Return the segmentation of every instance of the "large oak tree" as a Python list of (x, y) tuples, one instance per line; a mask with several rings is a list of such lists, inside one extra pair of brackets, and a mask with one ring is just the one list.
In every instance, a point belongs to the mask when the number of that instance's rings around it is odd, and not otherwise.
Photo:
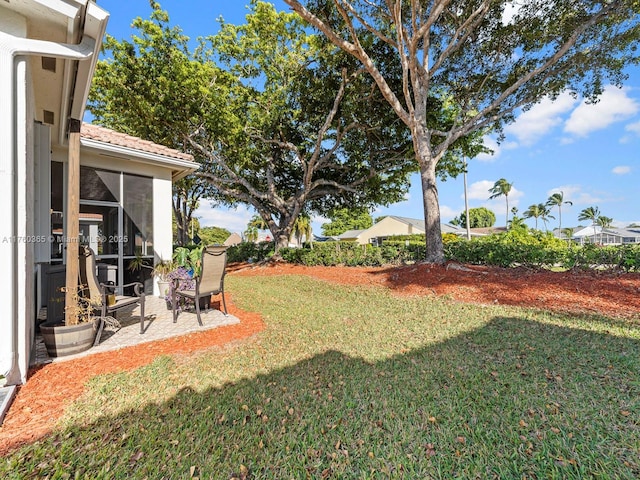
[[(619, 86), (624, 79), (623, 68), (630, 62), (637, 62), (640, 3), (634, 0), (534, 0), (523, 2), (500, 0), (283, 0), (295, 11), (326, 36), (328, 40), (358, 60), (371, 76), (397, 116), (410, 130), (422, 183), (427, 249), (426, 261), (444, 262), (440, 223), (436, 169), (449, 150), (459, 139), (487, 128), (499, 130), (505, 123), (512, 121), (519, 111), (525, 110), (546, 97), (554, 98), (567, 89), (594, 101), (607, 81)], [(390, 48), (401, 65), (401, 89), (394, 86), (395, 78), (380, 68), (380, 58), (365, 40), (372, 35)], [(452, 99), (456, 106), (456, 118), (446, 128), (428, 120), (436, 107), (433, 98)]]
[(176, 189), (174, 211), (184, 231), (200, 196), (215, 194), (218, 201), (228, 205), (242, 203), (253, 206), (273, 234), (277, 249), (288, 244), (298, 217), (302, 212), (323, 214), (339, 206), (385, 204), (401, 200), (407, 191), (409, 174), (416, 169), (409, 132), (386, 106), (386, 102), (371, 79), (356, 61), (319, 36), (308, 33), (297, 14), (277, 12), (271, 4), (252, 1), (246, 24), (237, 26), (222, 22), (219, 33), (201, 40), (197, 49), (189, 51), (187, 38), (178, 27), (170, 27), (168, 14), (154, 1), (151, 20), (135, 19), (132, 25), (140, 32), (129, 41), (107, 38), (105, 46), (110, 58), (99, 62), (89, 107), (99, 123), (146, 139), (191, 152), (202, 165), (196, 176)]
[(222, 137), (218, 128), (209, 128), (215, 118), (205, 116), (188, 137), (190, 145), (208, 160), (200, 174), (223, 195), (252, 206), (264, 221), (276, 243), (276, 250), (288, 244), (300, 214), (313, 212), (323, 214), (337, 206), (387, 204), (402, 199), (407, 190), (409, 174), (416, 169), (408, 130), (386, 106), (386, 102), (359, 64), (320, 36), (309, 34), (297, 14), (278, 12), (270, 3), (252, 2), (252, 9), (243, 25), (222, 24), (219, 33), (206, 39), (198, 51), (199, 62), (222, 67), (235, 80), (226, 101), (229, 106), (224, 121), (230, 127)]
[[(196, 62), (188, 48), (188, 39), (178, 27), (170, 27), (168, 14), (155, 2), (151, 2), (153, 9), (150, 19), (135, 18), (131, 26), (138, 32), (128, 40), (118, 40), (108, 34), (103, 46), (107, 58), (98, 62), (90, 93), (88, 107), (97, 122), (107, 127), (194, 155), (196, 161), (203, 163), (203, 157), (185, 141), (185, 135), (201, 115), (203, 102), (211, 110), (224, 111), (224, 102), (229, 82), (222, 71)], [(203, 198), (216, 198), (216, 193), (207, 182), (195, 175), (190, 175), (173, 183), (173, 213), (177, 228), (177, 243), (185, 246), (189, 241), (189, 230), (194, 212)]]

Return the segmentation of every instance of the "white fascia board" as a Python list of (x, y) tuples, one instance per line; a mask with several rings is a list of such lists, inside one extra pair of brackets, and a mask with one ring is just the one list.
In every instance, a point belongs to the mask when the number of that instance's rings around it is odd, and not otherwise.
[(143, 151), (86, 138), (81, 138), (81, 147), (100, 153), (107, 154), (121, 158), (132, 158), (137, 162), (160, 166), (171, 169), (173, 173), (171, 178), (175, 181), (193, 172), (198, 169), (200, 165), (192, 161), (174, 158), (158, 154)]
[[(109, 17), (109, 13), (98, 6), (92, 1), (77, 2), (79, 7), (86, 5), (86, 10), (84, 14), (84, 21), (81, 26), (76, 18), (68, 18), (68, 41), (73, 43), (75, 36), (80, 32), (84, 38), (90, 38), (94, 40), (94, 49), (92, 57), (87, 61), (81, 62), (65, 61), (65, 77), (60, 115), (61, 120), (71, 118), (82, 120), (86, 106), (92, 79), (94, 74)], [(66, 144), (66, 125), (60, 124), (58, 143), (62, 145)], [(76, 69), (72, 68), (74, 63), (78, 65)]]
[(79, 11), (87, 2), (87, 0), (81, 1), (73, 0), (75, 1), (53, 0), (33, 0), (33, 2), (68, 17), (73, 19), (77, 16)]
[(88, 61), (82, 62), (78, 62), (78, 66), (74, 92), (71, 106), (70, 117), (75, 119), (82, 120), (86, 105), (93, 76), (99, 56), (103, 39), (105, 35), (107, 23), (109, 18), (109, 13), (99, 7), (93, 2), (88, 2), (84, 25), (84, 35), (89, 37), (95, 39), (94, 56)]

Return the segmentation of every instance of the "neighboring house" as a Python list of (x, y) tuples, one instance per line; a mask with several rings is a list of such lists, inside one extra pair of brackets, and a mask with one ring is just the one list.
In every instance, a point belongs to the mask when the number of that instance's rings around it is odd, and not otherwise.
[[(486, 236), (496, 234), (506, 233), (508, 231), (506, 227), (478, 227), (476, 228), (470, 228), (471, 236), (475, 237)], [(465, 228), (462, 229), (466, 232)]]
[(77, 252), (79, 243), (94, 248), (106, 275), (120, 285), (127, 282), (131, 273), (127, 267), (136, 256), (146, 257), (149, 262), (170, 258), (172, 251), (171, 218), (172, 181), (193, 171), (197, 166), (189, 155), (107, 129), (82, 123), (90, 85), (109, 14), (90, 0), (12, 0), (0, 3), (0, 193), (3, 197), (0, 227), (0, 277), (3, 288), (0, 294), (0, 374), (5, 376), (7, 385), (25, 383), (34, 337), (36, 316), (41, 307), (47, 306), (58, 286), (77, 284)]
[(313, 242), (320, 242), (333, 241), (337, 241), (340, 239), (336, 236), (321, 236), (314, 234), (313, 235)]
[(604, 229), (599, 226), (595, 226), (595, 233), (593, 226), (588, 226), (575, 231), (571, 239), (579, 244), (594, 243), (604, 245), (617, 245), (640, 244), (640, 228), (629, 228), (625, 229), (619, 228), (610, 228)]
[(232, 233), (225, 241), (223, 244), (225, 246), (234, 246), (239, 244), (242, 243), (242, 237), (237, 233)]
[[(419, 220), (405, 217), (393, 216), (387, 216), (366, 230), (349, 230), (338, 236), (338, 239), (342, 241), (352, 241), (362, 245), (367, 244), (381, 245), (384, 240), (392, 236), (409, 235), (425, 235), (425, 225), (424, 220)], [(459, 235), (467, 234), (465, 230), (446, 224), (442, 224), (441, 229), (442, 233), (453, 233)]]

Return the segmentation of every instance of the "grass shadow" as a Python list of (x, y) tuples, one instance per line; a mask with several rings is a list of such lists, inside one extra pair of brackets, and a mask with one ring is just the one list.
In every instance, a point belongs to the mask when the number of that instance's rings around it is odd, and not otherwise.
[[(115, 415), (105, 415), (89, 425), (73, 424), (49, 439), (20, 450), (1, 462), (0, 471), (4, 478), (231, 478), (588, 478), (636, 478), (640, 475), (639, 372), (640, 344), (638, 340), (535, 321), (517, 316), (496, 316), (481, 327), (434, 344), (372, 362), (331, 349), (277, 369), (254, 367), (263, 373), (214, 386), (193, 384), (160, 401), (143, 401)], [(132, 373), (101, 377), (91, 384), (91, 394), (97, 402), (123, 395), (136, 388), (152, 397), (149, 384), (160, 390), (180, 384), (176, 377), (209, 368), (213, 375), (224, 354), (203, 355), (190, 370), (166, 356)]]

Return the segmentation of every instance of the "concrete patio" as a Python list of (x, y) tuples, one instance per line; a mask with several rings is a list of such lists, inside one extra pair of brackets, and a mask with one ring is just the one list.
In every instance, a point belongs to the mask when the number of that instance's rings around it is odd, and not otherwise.
[[(116, 330), (106, 326), (102, 333), (99, 345), (95, 346), (84, 352), (68, 356), (52, 358), (48, 356), (46, 349), (39, 334), (36, 335), (35, 348), (35, 354), (32, 359), (32, 365), (40, 365), (48, 363), (66, 361), (97, 353), (115, 350), (144, 343), (151, 342), (193, 333), (200, 332), (222, 326), (240, 323), (239, 319), (231, 315), (226, 316), (216, 308), (201, 312), (202, 326), (198, 324), (195, 310), (179, 312), (177, 323), (173, 323), (172, 311), (167, 308), (165, 299), (147, 295), (145, 299), (145, 312), (144, 333), (140, 334), (139, 310), (138, 306), (118, 311), (117, 320), (122, 327)], [(218, 302), (213, 302), (216, 306)]]

